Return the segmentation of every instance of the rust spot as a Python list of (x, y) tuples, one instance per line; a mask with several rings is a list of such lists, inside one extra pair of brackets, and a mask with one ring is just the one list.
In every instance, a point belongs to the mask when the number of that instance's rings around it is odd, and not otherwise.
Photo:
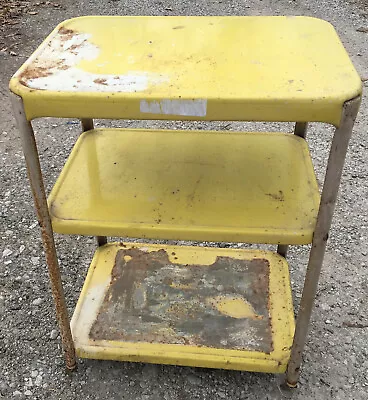
[(58, 261), (56, 255), (54, 241), (51, 227), (48, 222), (47, 211), (45, 211), (45, 203), (47, 208), (45, 194), (42, 182), (31, 179), (32, 176), (29, 171), (29, 166), (27, 162), (27, 169), (31, 184), (31, 188), (39, 226), (41, 231), (42, 240), (48, 269), (50, 278), (52, 295), (55, 303), (56, 312), (59, 323), (61, 338), (63, 346), (67, 369), (72, 370), (76, 367), (75, 351), (73, 341), (70, 330), (69, 320), (64, 295)]
[(50, 72), (49, 67), (35, 66), (29, 66), (31, 67), (27, 67), (21, 74), (20, 77), (20, 81), (24, 81), (26, 80), (33, 79), (41, 77), (46, 77), (52, 74), (52, 72)]
[(74, 31), (70, 29), (66, 29), (65, 27), (60, 27), (59, 32), (59, 33), (63, 35), (68, 34), (73, 34), (74, 32)]
[(72, 52), (80, 47), (80, 45), (76, 44), (73, 45), (68, 48), (68, 50)]
[(274, 199), (275, 200), (282, 202), (286, 199), (284, 199), (284, 194), (282, 190), (281, 191), (280, 189), (278, 193), (266, 193), (266, 195)]
[[(243, 260), (220, 256), (210, 265), (205, 265), (172, 263), (165, 249), (151, 252), (146, 252), (137, 248), (126, 248), (118, 251), (112, 271), (110, 283), (104, 299), (90, 332), (90, 339), (95, 340), (119, 340), (135, 342), (182, 344), (229, 349), (260, 351), (269, 353), (273, 350), (271, 322), (269, 314), (269, 262), (263, 259)], [(256, 316), (244, 316), (236, 310), (233, 315), (230, 307), (223, 311), (224, 306), (237, 304), (241, 301), (248, 304)]]
[(70, 29), (67, 29), (63, 27), (61, 27), (58, 32), (62, 37), (61, 39), (62, 41), (66, 41), (72, 38), (76, 32)]
[(27, 81), (52, 75), (54, 70), (64, 70), (70, 68), (64, 64), (64, 59), (52, 62), (48, 61), (40, 60), (36, 59), (33, 63), (26, 68), (19, 76), (19, 80), (24, 86), (28, 86)]
[(94, 80), (94, 83), (103, 85), (107, 85), (106, 81), (107, 80), (102, 78), (98, 78)]

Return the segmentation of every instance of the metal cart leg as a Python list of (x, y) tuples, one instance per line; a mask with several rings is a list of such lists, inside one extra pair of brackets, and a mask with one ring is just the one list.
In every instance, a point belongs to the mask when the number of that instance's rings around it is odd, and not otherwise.
[(61, 279), (51, 223), (39, 160), (34, 134), (31, 123), (26, 118), (22, 99), (18, 95), (11, 94), (11, 99), (17, 123), (19, 130), (29, 178), (39, 225), (40, 225), (43, 243), (50, 278), (52, 294), (55, 302), (56, 314), (59, 325), (66, 363), (66, 367), (70, 370), (74, 369), (76, 365), (75, 350), (70, 328), (70, 324)]
[[(305, 139), (306, 138), (307, 128), (307, 122), (298, 122), (295, 124), (294, 133), (294, 134)], [(288, 249), (288, 245), (278, 245), (277, 249), (277, 253), (286, 258), (287, 253)]]
[(305, 139), (306, 138), (307, 130), (308, 123), (306, 122), (298, 122), (295, 124), (294, 133), (294, 134)]
[(288, 365), (286, 381), (289, 387), (296, 387), (300, 373), (300, 367), (310, 319), (318, 284), (319, 277), (323, 260), (336, 201), (341, 177), (349, 141), (354, 123), (358, 110), (360, 102), (360, 96), (344, 103), (340, 125), (335, 131), (328, 161), (317, 221), (304, 284), (303, 292), (296, 323), (296, 328), (291, 353), (290, 360)]
[(278, 245), (277, 249), (277, 253), (283, 257), (286, 258), (287, 253), (288, 249), (288, 245)]
[[(83, 132), (94, 129), (93, 119), (81, 119), (82, 128)], [(98, 245), (98, 246), (102, 246), (106, 244), (107, 242), (107, 237), (105, 236), (98, 236), (96, 237)]]

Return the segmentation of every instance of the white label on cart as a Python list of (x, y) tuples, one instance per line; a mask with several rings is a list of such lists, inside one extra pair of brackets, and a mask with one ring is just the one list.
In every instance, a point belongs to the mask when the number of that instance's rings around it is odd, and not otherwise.
[(174, 100), (164, 99), (159, 101), (153, 101), (141, 100), (140, 105), (140, 112), (144, 113), (155, 114), (174, 115), (181, 116), (204, 117), (207, 113), (207, 100), (203, 99), (189, 100)]

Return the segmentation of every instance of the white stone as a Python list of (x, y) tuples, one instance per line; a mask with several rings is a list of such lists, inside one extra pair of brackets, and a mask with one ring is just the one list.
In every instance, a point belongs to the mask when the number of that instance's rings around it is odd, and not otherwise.
[(35, 299), (32, 303), (32, 304), (38, 306), (36, 305), (40, 305), (43, 301), (43, 300), (42, 298), (39, 298)]
[(39, 257), (31, 257), (31, 261), (34, 266), (38, 265), (39, 263)]
[(32, 372), (31, 370), (31, 376), (32, 378), (36, 378), (38, 375), (38, 371), (37, 370), (33, 370)]
[(6, 248), (3, 252), (2, 255), (3, 258), (7, 257), (13, 253), (12, 250)]
[(42, 376), (40, 375), (38, 375), (35, 380), (35, 384), (37, 387), (41, 386), (42, 380)]
[(54, 330), (51, 331), (50, 336), (51, 339), (54, 340), (58, 337), (58, 331), (54, 329)]

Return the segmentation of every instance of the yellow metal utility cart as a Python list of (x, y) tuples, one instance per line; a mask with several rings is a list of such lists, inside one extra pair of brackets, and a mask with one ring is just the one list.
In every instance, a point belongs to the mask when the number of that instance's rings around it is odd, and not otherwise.
[[(62, 22), (11, 79), (12, 101), (21, 137), (45, 251), (67, 365), (70, 370), (75, 367), (75, 350), (79, 357), (160, 363), (281, 373), (287, 371), (288, 386), (295, 386), (298, 380), (302, 354), (346, 153), (361, 95), (361, 82), (333, 27), (322, 20), (303, 17), (83, 17)], [(31, 120), (41, 117), (80, 118), (84, 132), (77, 141), (50, 195), (46, 198)], [(98, 246), (71, 322), (66, 309), (52, 232), (97, 236)], [(280, 133), (113, 129), (93, 129), (95, 118), (181, 120), (296, 121), (294, 134)], [(306, 140), (306, 128), (309, 121), (325, 122), (336, 126), (321, 197), (317, 184)], [(312, 243), (304, 288), (295, 326), (286, 252), (287, 246)], [(264, 251), (130, 243), (107, 243), (107, 236), (161, 239), (278, 244), (277, 252)]]

